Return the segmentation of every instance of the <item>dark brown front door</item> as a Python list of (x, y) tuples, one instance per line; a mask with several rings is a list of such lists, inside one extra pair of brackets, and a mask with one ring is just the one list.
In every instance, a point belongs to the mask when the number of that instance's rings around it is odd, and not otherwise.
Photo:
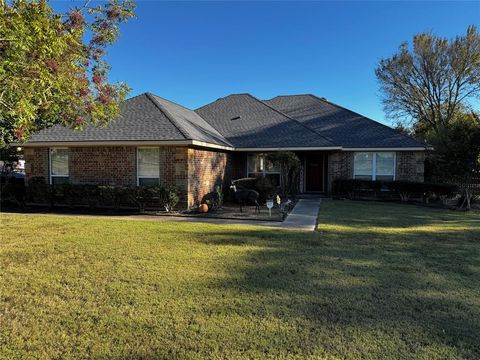
[(324, 192), (324, 154), (310, 154), (306, 156), (305, 163), (305, 182), (306, 180), (305, 188), (306, 192)]

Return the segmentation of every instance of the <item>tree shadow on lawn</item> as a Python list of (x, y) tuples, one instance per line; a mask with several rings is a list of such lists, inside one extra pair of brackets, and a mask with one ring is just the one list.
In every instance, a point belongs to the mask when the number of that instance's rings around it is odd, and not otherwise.
[[(295, 354), (307, 355), (326, 354), (344, 357), (384, 357), (389, 354), (395, 357), (417, 357), (425, 354), (429, 356), (479, 358), (480, 352), (478, 337), (480, 330), (480, 283), (478, 230), (447, 227), (438, 231), (430, 227), (440, 222), (426, 216), (425, 229), (410, 230), (406, 228), (393, 232), (383, 230), (328, 229), (318, 233), (285, 232), (273, 230), (253, 230), (212, 234), (197, 240), (213, 246), (253, 246), (244, 260), (228, 264), (229, 278), (209, 286), (229, 292), (238, 292), (238, 298), (255, 299), (255, 301), (239, 301), (234, 304), (224, 303), (212, 311), (227, 311), (241, 317), (269, 317), (281, 322), (290, 322), (309, 329), (301, 338), (285, 333), (281, 336)], [(294, 344), (300, 338), (304, 345)], [(265, 334), (260, 337), (265, 338), (273, 335)]]

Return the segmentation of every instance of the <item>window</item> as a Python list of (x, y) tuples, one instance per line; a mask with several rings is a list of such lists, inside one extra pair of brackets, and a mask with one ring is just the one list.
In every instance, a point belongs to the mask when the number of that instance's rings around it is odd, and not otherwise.
[(262, 153), (256, 153), (254, 154), (249, 154), (247, 162), (247, 177), (265, 177), (269, 179), (274, 186), (280, 186), (280, 168), (271, 162), (266, 159), (266, 154)]
[(50, 183), (55, 185), (56, 184), (63, 184), (69, 182), (69, 153), (68, 148), (51, 148), (50, 151), (50, 157), (49, 155), (50, 162), (49, 166), (50, 172)]
[(395, 153), (391, 152), (363, 152), (354, 154), (354, 179), (371, 180), (377, 180), (390, 181), (395, 179)]
[(354, 175), (355, 179), (368, 180), (373, 180), (373, 161), (374, 153), (356, 153), (354, 159)]
[(144, 186), (159, 185), (159, 175), (160, 152), (159, 148), (137, 148), (137, 169), (138, 179), (137, 181), (139, 186)]
[(376, 169), (375, 174), (376, 176), (376, 180), (390, 181), (394, 180), (395, 158), (395, 153), (376, 153)]

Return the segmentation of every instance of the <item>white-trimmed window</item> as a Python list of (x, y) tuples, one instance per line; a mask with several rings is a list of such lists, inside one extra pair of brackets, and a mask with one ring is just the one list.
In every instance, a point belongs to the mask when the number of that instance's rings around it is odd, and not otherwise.
[(247, 177), (265, 177), (269, 179), (274, 186), (280, 185), (280, 168), (273, 163), (267, 160), (267, 154), (263, 153), (252, 153), (247, 155)]
[(69, 182), (69, 152), (68, 148), (51, 148), (49, 152), (49, 166), (50, 184), (63, 184)]
[(371, 180), (376, 180), (391, 181), (395, 179), (395, 152), (358, 152), (354, 154), (354, 179)]
[(140, 186), (144, 186), (159, 185), (160, 163), (160, 149), (157, 147), (146, 147), (144, 148), (137, 148), (137, 184)]

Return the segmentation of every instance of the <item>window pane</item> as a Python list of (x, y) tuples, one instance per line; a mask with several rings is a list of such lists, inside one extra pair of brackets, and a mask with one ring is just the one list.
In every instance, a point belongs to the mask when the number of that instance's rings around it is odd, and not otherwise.
[(138, 177), (144, 177), (159, 178), (159, 165), (160, 153), (159, 148), (142, 148), (138, 150)]
[(355, 177), (360, 176), (370, 176), (371, 180), (373, 165), (373, 153), (355, 153), (354, 158), (354, 171)]
[(377, 180), (379, 177), (379, 175), (388, 175), (392, 177), (393, 177), (394, 171), (394, 153), (377, 153), (376, 156), (376, 168)]
[(69, 175), (68, 160), (68, 149), (51, 149), (50, 153), (51, 159), (51, 175), (54, 176), (54, 175), (67, 176)]
[(159, 178), (139, 178), (139, 186), (150, 186), (159, 185)]
[(254, 173), (261, 172), (263, 171), (264, 165), (264, 159), (262, 154), (249, 154), (248, 157), (248, 172)]
[(69, 182), (69, 178), (67, 177), (56, 177), (56, 176), (51, 178), (51, 183), (54, 185), (58, 185), (65, 184)]

